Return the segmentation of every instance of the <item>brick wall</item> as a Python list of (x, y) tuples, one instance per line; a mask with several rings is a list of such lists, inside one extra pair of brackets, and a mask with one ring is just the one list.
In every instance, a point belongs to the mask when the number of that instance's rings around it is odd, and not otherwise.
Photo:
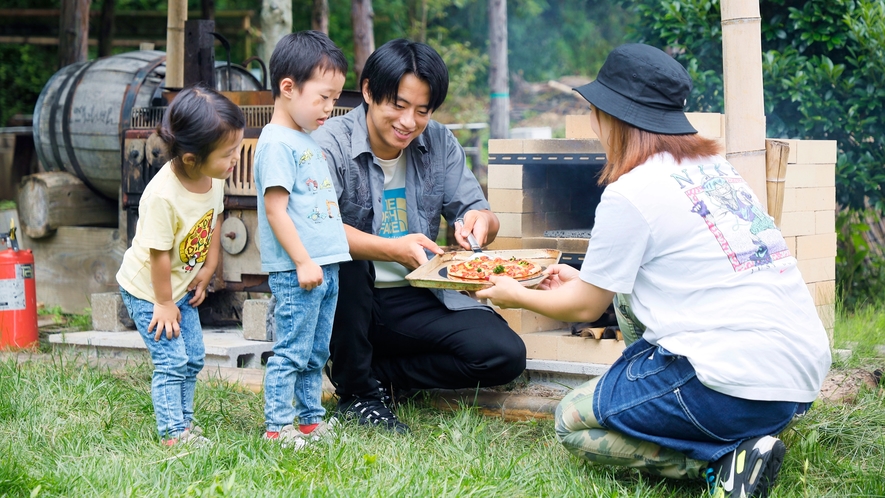
[[(507, 164), (490, 164), (488, 174), (489, 202), (501, 221), (498, 237), (489, 249), (555, 248), (568, 253), (586, 252), (587, 239), (556, 239), (543, 237), (544, 229), (581, 227), (556, 225), (558, 219), (582, 219), (572, 210), (580, 211), (581, 200), (562, 188), (563, 173), (568, 173), (566, 165), (548, 166), (521, 164), (520, 158), (546, 154), (594, 154), (602, 151), (586, 115), (566, 116), (566, 139), (540, 140), (489, 140), (489, 154), (510, 158)], [(786, 140), (790, 146), (781, 228), (782, 232), (814, 299), (818, 312), (832, 340), (835, 312), (835, 179), (836, 145), (835, 141), (812, 141)], [(523, 310), (499, 310), (506, 320), (524, 338), (530, 359), (569, 361), (592, 363), (612, 363), (623, 348), (623, 342), (570, 336), (566, 324)], [(723, 140), (724, 116), (710, 113), (689, 113), (689, 119), (702, 135)]]

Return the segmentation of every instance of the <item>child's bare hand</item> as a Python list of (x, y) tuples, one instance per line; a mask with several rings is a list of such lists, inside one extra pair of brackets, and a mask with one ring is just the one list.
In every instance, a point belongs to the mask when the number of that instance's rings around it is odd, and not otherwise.
[(322, 268), (311, 260), (308, 261), (297, 266), (297, 276), (300, 287), (309, 291), (321, 285), (323, 281), (323, 272)]
[(190, 306), (198, 307), (204, 300), (207, 294), (206, 290), (212, 279), (215, 270), (208, 270), (204, 265), (197, 274), (194, 279), (188, 287), (188, 291), (194, 291), (194, 296), (189, 301)]
[(156, 327), (155, 341), (159, 341), (164, 331), (167, 339), (168, 340), (179, 337), (181, 316), (180, 311), (173, 301), (169, 301), (164, 303), (155, 303), (154, 307), (152, 319), (147, 329), (149, 334)]

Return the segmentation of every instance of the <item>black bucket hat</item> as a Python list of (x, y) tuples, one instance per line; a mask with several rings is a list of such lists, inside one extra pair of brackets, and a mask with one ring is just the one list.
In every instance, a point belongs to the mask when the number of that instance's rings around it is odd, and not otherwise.
[(591, 104), (604, 112), (638, 128), (651, 132), (668, 135), (691, 134), (697, 133), (683, 113), (686, 100), (692, 88), (691, 79), (687, 71), (681, 64), (661, 50), (645, 44), (625, 44), (616, 48), (608, 55), (595, 81), (574, 89)]

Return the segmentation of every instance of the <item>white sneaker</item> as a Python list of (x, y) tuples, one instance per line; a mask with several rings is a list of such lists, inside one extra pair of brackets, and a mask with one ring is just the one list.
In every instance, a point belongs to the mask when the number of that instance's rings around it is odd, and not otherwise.
[(297, 451), (304, 447), (307, 443), (305, 439), (306, 435), (301, 433), (294, 425), (290, 424), (285, 426), (281, 429), (276, 437), (271, 437), (267, 431), (264, 436), (265, 440), (277, 442), (283, 447), (287, 448), (290, 447)]

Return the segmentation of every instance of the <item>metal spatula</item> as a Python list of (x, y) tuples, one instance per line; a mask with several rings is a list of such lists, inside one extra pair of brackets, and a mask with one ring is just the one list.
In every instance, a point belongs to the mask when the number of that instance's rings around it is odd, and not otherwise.
[[(473, 255), (469, 260), (477, 259), (484, 255), (481, 247), (474, 235), (473, 236), (472, 232), (468, 234), (467, 239), (474, 253)], [(455, 223), (455, 229), (458, 230), (463, 226), (463, 219), (458, 218)]]

